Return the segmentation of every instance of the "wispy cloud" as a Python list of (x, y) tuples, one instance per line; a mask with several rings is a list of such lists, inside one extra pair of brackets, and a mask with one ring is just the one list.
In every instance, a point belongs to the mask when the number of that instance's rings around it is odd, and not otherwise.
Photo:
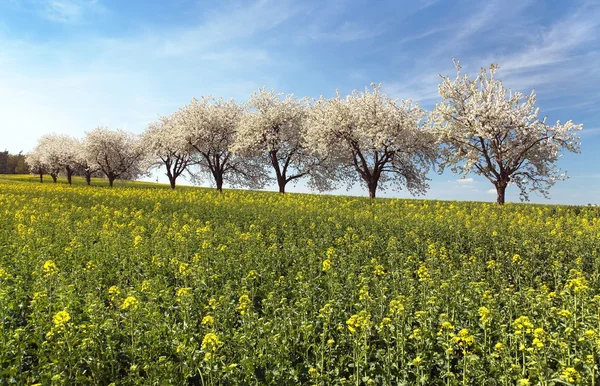
[(460, 178), (462, 179), (457, 179), (456, 181), (461, 184), (470, 184), (474, 182), (474, 179), (472, 178)]
[(384, 25), (374, 26), (364, 26), (356, 22), (345, 22), (328, 31), (316, 30), (308, 33), (307, 38), (314, 40), (328, 40), (340, 42), (349, 42), (373, 38), (380, 35), (386, 31), (386, 27)]
[(591, 137), (600, 135), (600, 128), (587, 128), (584, 126), (583, 130), (578, 134), (582, 137)]
[(514, 72), (569, 61), (577, 60), (577, 56), (589, 53), (587, 43), (596, 40), (600, 30), (600, 2), (587, 2), (573, 14), (553, 24), (539, 35), (533, 38), (530, 45), (518, 53), (499, 58), (502, 67), (505, 72)]
[(387, 94), (394, 98), (403, 99), (410, 99), (423, 105), (429, 105), (433, 104), (433, 101), (439, 98), (437, 87), (440, 81), (439, 75), (433, 71), (416, 75), (403, 81), (387, 82), (383, 86)]
[(41, 16), (51, 21), (62, 23), (79, 23), (83, 21), (85, 17), (91, 14), (100, 12), (104, 9), (98, 2), (98, 0), (39, 0), (41, 4), (40, 11)]

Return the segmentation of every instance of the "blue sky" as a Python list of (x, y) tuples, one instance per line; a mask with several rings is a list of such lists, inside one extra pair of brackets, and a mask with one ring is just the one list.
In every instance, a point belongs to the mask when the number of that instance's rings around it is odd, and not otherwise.
[[(532, 194), (532, 202), (581, 204), (600, 203), (600, 151), (600, 1), (469, 0), (377, 1), (204, 1), (178, 0), (166, 1), (111, 0), (0, 0), (0, 146), (14, 152), (31, 149), (40, 135), (54, 131), (81, 137), (85, 131), (101, 125), (140, 132), (159, 114), (168, 114), (195, 97), (210, 95), (246, 101), (254, 89), (264, 85), (281, 92), (312, 97), (333, 96), (337, 88), (343, 93), (381, 82), (386, 92), (396, 98), (411, 98), (428, 110), (436, 104), (439, 74), (455, 74), (451, 58), (458, 58), (468, 74), (475, 75), (481, 67), (495, 62), (501, 67), (498, 75), (508, 87), (528, 93), (535, 87), (542, 115), (547, 115), (550, 122), (572, 120), (583, 125), (581, 155), (566, 154), (558, 165), (572, 177), (553, 186), (550, 201)], [(440, 176), (431, 172), (431, 187), (425, 198), (494, 201), (490, 182), (475, 175), (462, 181), (448, 172)], [(380, 196), (409, 197), (406, 192), (387, 191)], [(508, 191), (508, 200), (519, 201), (516, 186)], [(359, 186), (343, 193), (366, 194)], [(302, 183), (289, 191), (307, 191)]]

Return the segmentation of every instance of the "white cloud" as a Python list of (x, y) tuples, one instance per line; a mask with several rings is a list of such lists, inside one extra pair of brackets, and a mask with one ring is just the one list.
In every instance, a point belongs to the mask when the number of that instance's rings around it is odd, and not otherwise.
[(470, 184), (474, 182), (474, 179), (472, 178), (460, 178), (462, 179), (457, 179), (456, 181), (461, 184)]
[(496, 195), (497, 193), (496, 189), (489, 189), (488, 191), (487, 189), (487, 194), (491, 194)]

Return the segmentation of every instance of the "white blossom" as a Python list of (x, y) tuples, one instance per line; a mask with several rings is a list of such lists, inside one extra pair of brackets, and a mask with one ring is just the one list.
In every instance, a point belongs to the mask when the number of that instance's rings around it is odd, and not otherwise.
[(254, 92), (247, 105), (250, 110), (244, 115), (236, 136), (236, 141), (233, 148), (236, 153), (248, 156), (256, 156), (262, 158), (261, 162), (272, 167), (280, 192), (284, 193), (286, 184), (306, 176), (310, 176), (309, 185), (322, 186), (324, 181), (317, 181), (318, 177), (323, 177), (318, 166), (324, 162), (311, 152), (306, 143), (306, 127), (308, 115), (311, 106), (308, 99), (304, 98), (299, 100), (292, 95), (276, 94), (273, 90), (267, 91), (265, 87)]
[(405, 187), (413, 194), (423, 194), (428, 187), (426, 175), (435, 157), (432, 133), (423, 128), (424, 111), (409, 100), (396, 101), (381, 92), (381, 87), (372, 83), (372, 91), (367, 89), (363, 92), (355, 91), (344, 99), (339, 94), (333, 99), (320, 98), (315, 103), (310, 115), (307, 141), (319, 154), (328, 156), (331, 162), (337, 162), (342, 172), (336, 176), (351, 185), (359, 178), (367, 187), (371, 198), (375, 197), (377, 188), (385, 188), (386, 184), (398, 188)]
[(193, 148), (186, 139), (183, 126), (179, 124), (176, 115), (162, 116), (156, 121), (149, 124), (142, 138), (142, 143), (150, 162), (150, 167), (153, 168), (165, 167), (167, 176), (170, 182), (171, 188), (175, 188), (177, 178), (187, 170), (187, 168), (195, 163)]
[(182, 127), (181, 135), (198, 154), (198, 165), (201, 174), (195, 176), (199, 178), (203, 175), (211, 176), (218, 190), (221, 191), (225, 181), (231, 186), (244, 185), (253, 188), (262, 187), (266, 181), (266, 173), (262, 165), (249, 157), (243, 157), (232, 152), (232, 146), (234, 142), (239, 123), (242, 117), (244, 108), (232, 100), (226, 101), (209, 97), (204, 97), (199, 100), (194, 98), (189, 104), (182, 108), (175, 114), (176, 124)]
[(563, 124), (559, 121), (553, 126), (546, 124), (546, 118), (538, 119), (539, 109), (535, 106), (536, 96), (533, 90), (528, 96), (506, 89), (495, 76), (498, 69), (497, 65), (491, 65), (488, 72), (483, 68), (475, 80), (470, 80), (467, 74), (462, 76), (460, 64), (455, 61), (458, 76), (454, 79), (444, 75), (438, 89), (443, 101), (436, 105), (432, 118), (442, 147), (442, 169), (449, 166), (455, 174), (467, 175), (472, 172), (484, 176), (493, 183), (497, 191), (499, 204), (504, 203), (505, 189), (511, 183), (519, 187), (522, 200), (529, 200), (529, 191), (536, 191), (547, 197), (549, 188), (558, 180), (562, 180), (567, 177), (555, 165), (563, 149), (578, 153), (580, 145), (577, 131), (582, 130), (582, 125), (576, 125), (569, 121)]
[(99, 127), (87, 132), (84, 141), (84, 151), (86, 155), (84, 158), (96, 164), (109, 181), (109, 184), (112, 188), (114, 180), (118, 178), (129, 179), (134, 179), (145, 173), (144, 156), (144, 150), (137, 136), (119, 129), (113, 130), (103, 127)]
[(61, 170), (65, 170), (70, 185), (71, 178), (75, 171), (76, 165), (75, 161), (76, 157), (77, 139), (63, 134), (48, 134), (41, 137), (33, 151), (39, 158), (37, 162), (42, 165), (44, 170), (52, 177), (55, 183)]
[(32, 174), (39, 175), (40, 181), (43, 184), (43, 176), (46, 172), (45, 166), (42, 161), (39, 153), (35, 147), (33, 150), (25, 155), (25, 162), (29, 167)]

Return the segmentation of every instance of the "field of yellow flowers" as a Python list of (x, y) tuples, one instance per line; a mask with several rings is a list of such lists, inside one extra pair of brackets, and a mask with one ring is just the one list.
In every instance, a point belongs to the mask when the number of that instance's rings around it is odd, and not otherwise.
[(411, 385), (593, 385), (597, 382), (600, 350), (600, 211), (596, 208), (433, 201), (366, 199), (362, 198), (227, 191), (220, 195), (211, 190), (192, 188), (130, 187), (108, 188), (3, 181), (0, 190), (0, 384), (53, 384), (194, 385), (388, 384)]

